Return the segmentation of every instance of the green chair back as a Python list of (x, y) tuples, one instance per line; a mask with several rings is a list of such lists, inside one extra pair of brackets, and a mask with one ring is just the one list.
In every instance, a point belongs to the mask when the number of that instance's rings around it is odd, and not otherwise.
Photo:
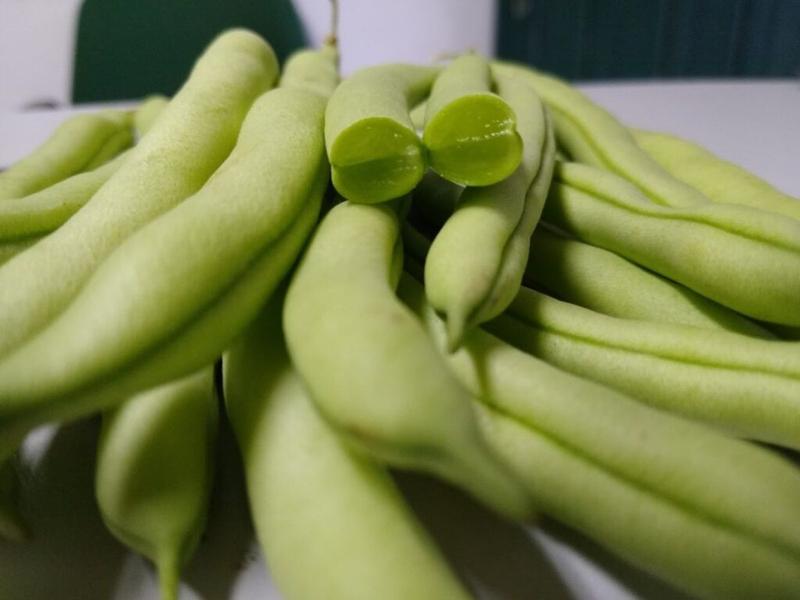
[(151, 93), (174, 94), (186, 78), (195, 60), (207, 45), (220, 31), (232, 27), (243, 26), (258, 32), (272, 45), (281, 61), (294, 50), (306, 43), (303, 27), (289, 0), (85, 0), (80, 11), (73, 77), (72, 99), (75, 103), (139, 98)]

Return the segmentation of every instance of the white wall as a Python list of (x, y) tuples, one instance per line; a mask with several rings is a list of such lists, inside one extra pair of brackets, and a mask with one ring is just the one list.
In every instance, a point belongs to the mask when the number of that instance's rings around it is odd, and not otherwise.
[[(341, 0), (339, 33), (343, 73), (349, 73), (361, 66), (389, 61), (430, 62), (441, 55), (470, 49), (489, 54), (494, 46), (494, 8), (496, 0)], [(0, 0), (0, 110), (17, 110), (34, 101), (53, 101), (63, 105), (69, 102), (74, 50), (74, 34), (80, 0)], [(312, 41), (317, 45), (328, 32), (330, 19), (329, 0), (293, 0), (309, 32)]]

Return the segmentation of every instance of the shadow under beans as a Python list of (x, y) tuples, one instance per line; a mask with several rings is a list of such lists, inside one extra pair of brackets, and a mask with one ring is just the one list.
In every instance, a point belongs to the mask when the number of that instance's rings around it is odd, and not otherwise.
[(551, 563), (522, 527), (504, 520), (485, 509), (463, 493), (446, 484), (428, 477), (415, 474), (396, 472), (394, 476), (405, 497), (423, 524), (428, 529), (451, 564), (478, 593), (481, 598), (496, 600), (525, 600), (545, 597), (549, 600), (570, 599), (571, 595)]
[(216, 460), (215, 480), (211, 498), (207, 525), (196, 552), (184, 571), (183, 580), (205, 600), (226, 600), (231, 597), (231, 592), (241, 571), (252, 561), (262, 559), (255, 551), (254, 533), (249, 510), (240, 455), (231, 429), (226, 419), (221, 415)]
[(541, 531), (549, 538), (557, 543), (568, 546), (572, 554), (577, 554), (583, 561), (587, 561), (600, 570), (607, 576), (629, 592), (635, 597), (650, 600), (691, 600), (692, 596), (686, 594), (664, 581), (653, 576), (623, 560), (580, 533), (561, 524), (551, 519), (544, 517), (540, 524)]
[(49, 426), (37, 429), (25, 441), (20, 462), (20, 504), (23, 515), (30, 527), (33, 537), (30, 541), (22, 543), (0, 542), (0, 598), (8, 600), (105, 600), (112, 596), (127, 551), (106, 530), (98, 511), (94, 491), (94, 471), (99, 424), (97, 418), (59, 426)]

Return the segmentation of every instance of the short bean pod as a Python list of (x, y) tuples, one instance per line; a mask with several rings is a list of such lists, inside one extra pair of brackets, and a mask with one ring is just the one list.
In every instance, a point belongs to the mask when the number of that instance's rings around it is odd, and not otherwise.
[[(555, 146), (552, 132), (546, 112), (533, 89), (516, 76), (500, 74), (496, 79), (500, 94), (517, 114), (517, 127), (523, 141), (523, 157), (519, 167), (510, 177), (490, 187), (466, 187), (454, 212), (446, 221), (434, 239), (425, 263), (426, 292), (431, 303), (447, 320), (450, 349), (456, 349), (466, 331), (502, 312), (518, 290), (528, 258), (530, 237), (539, 219), (549, 187), (553, 168)], [(425, 203), (425, 199), (415, 195), (415, 201)]]
[(800, 345), (790, 342), (759, 339), (721, 330), (716, 331), (687, 326), (615, 318), (560, 301), (523, 287), (506, 314), (489, 324), (490, 330), (507, 341), (563, 369), (616, 388), (648, 404), (711, 424), (730, 434), (800, 449)]
[(771, 452), (642, 405), (610, 389), (565, 373), (477, 329), (466, 337), (461, 350), (453, 354), (447, 353), (445, 327), (425, 303), (419, 285), (403, 278), (399, 293), (425, 321), (449, 367), (476, 397), (482, 428), (491, 446), (518, 475), (542, 511), (585, 534), (614, 553), (694, 595), (709, 598), (795, 598), (800, 581), (800, 476), (794, 466)]
[(800, 219), (800, 200), (782, 193), (770, 184), (735, 164), (724, 160), (697, 144), (668, 134), (634, 130), (633, 135), (638, 145), (663, 168), (674, 177), (697, 189), (712, 201), (746, 205)]
[(455, 58), (436, 78), (427, 102), (423, 139), (431, 167), (444, 178), (462, 185), (483, 186), (494, 184), (508, 177), (518, 166), (522, 157), (523, 141), (517, 132), (515, 110), (500, 96), (492, 92), (493, 84), (490, 67), (485, 58), (475, 54), (467, 54)]
[(607, 171), (576, 163), (559, 163), (555, 171), (552, 189), (544, 210), (544, 219), (584, 241), (612, 251), (673, 280), (727, 307), (756, 319), (786, 325), (800, 325), (800, 229), (800, 223), (784, 216), (739, 205), (710, 203), (682, 208), (660, 207), (649, 202), (634, 185)]
[(104, 415), (97, 455), (95, 487), (100, 514), (108, 529), (121, 541), (152, 561), (158, 569), (162, 600), (177, 600), (181, 568), (194, 552), (204, 528), (213, 477), (218, 418), (218, 405), (214, 387), (213, 367), (207, 367), (197, 373), (132, 397), (119, 407)]
[(0, 270), (0, 357), (40, 330), (69, 304), (101, 262), (137, 229), (173, 207), (198, 190), (231, 151), (246, 113), (256, 98), (270, 87), (277, 74), (277, 60), (271, 49), (261, 38), (249, 32), (234, 30), (218, 37), (198, 60), (187, 82), (170, 103), (152, 129), (132, 151), (128, 160), (70, 220), (50, 235), (10, 260)]
[(261, 96), (246, 117), (236, 146), (226, 161), (199, 192), (131, 236), (100, 266), (68, 308), (36, 336), (0, 362), (0, 373), (14, 373), (0, 384), (0, 431), (18, 431), (42, 420), (70, 418), (118, 402), (122, 395), (172, 379), (203, 366), (219, 354), (248, 322), (290, 268), (316, 220), (328, 176), (322, 128), (325, 97), (304, 89), (284, 86)]
[(284, 329), (292, 361), (308, 387), (310, 394), (322, 414), (353, 444), (392, 466), (431, 472), (462, 487), (503, 514), (519, 519), (530, 517), (528, 500), (517, 484), (495, 460), (478, 433), (468, 394), (448, 372), (419, 322), (393, 293), (402, 264), (398, 218), (390, 206), (343, 203), (333, 208), (322, 221), (292, 280), (284, 307)]
[(772, 334), (755, 323), (683, 286), (645, 269), (609, 251), (561, 235), (541, 225), (534, 233), (531, 244), (531, 257), (525, 270), (525, 282), (533, 287), (540, 287), (565, 301), (608, 315), (622, 318), (689, 325), (702, 328), (723, 329), (757, 337), (772, 338)]
[(566, 82), (525, 67), (511, 64), (496, 64), (498, 72), (516, 73), (534, 87), (551, 112), (559, 145), (564, 148), (573, 160), (605, 168), (629, 180), (643, 191), (651, 201), (657, 204), (679, 207), (705, 203), (709, 200), (695, 189), (672, 176), (638, 146), (630, 132), (609, 113)]
[(226, 406), (242, 455), (251, 512), (272, 578), (287, 600), (348, 600), (463, 599), (470, 598), (404, 500), (387, 471), (363, 454), (354, 454), (320, 416), (288, 359), (282, 336), (279, 303), (274, 301), (223, 358), (223, 373)]
[(106, 111), (94, 114), (80, 114), (62, 123), (46, 141), (29, 155), (12, 165), (0, 174), (0, 200), (23, 197), (52, 185), (67, 177), (98, 166), (133, 143), (131, 127), (131, 114), (119, 111)]
[(411, 191), (423, 176), (427, 165), (424, 149), (410, 118), (410, 109), (427, 95), (438, 72), (438, 68), (396, 64), (364, 68), (342, 82), (330, 99), (325, 115), (325, 134), (328, 157), (331, 163), (332, 181), (338, 192), (351, 201), (363, 203), (376, 203), (399, 197)]
[(133, 118), (133, 127), (136, 135), (138, 141), (151, 129), (166, 107), (169, 103), (169, 99), (160, 95), (152, 95), (143, 100), (134, 113)]

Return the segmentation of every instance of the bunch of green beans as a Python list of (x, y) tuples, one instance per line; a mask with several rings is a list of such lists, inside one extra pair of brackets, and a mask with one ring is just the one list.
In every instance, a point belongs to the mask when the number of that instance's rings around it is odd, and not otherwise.
[[(273, 301), (225, 356), (223, 360), (226, 409), (234, 429), (244, 462), (249, 498), (257, 532), (272, 576), (286, 598), (343, 600), (364, 599), (466, 599), (470, 597), (404, 501), (387, 471), (367, 456), (354, 453), (319, 415), (298, 374), (293, 369), (284, 345), (281, 324), (280, 302)], [(333, 548), (336, 552), (334, 568), (330, 568)]]
[(481, 594), (481, 584), (448, 560), (407, 504), (390, 470), (419, 471), (456, 485), (513, 526), (534, 526), (538, 513), (554, 518), (643, 570), (701, 598), (794, 598), (800, 585), (800, 472), (763, 443), (800, 451), (800, 345), (789, 341), (800, 327), (800, 226), (793, 200), (745, 172), (683, 141), (631, 131), (566, 83), (543, 73), (465, 53), (443, 66), (392, 64), (364, 68), (340, 83), (335, 42), (293, 54), (280, 69), (268, 43), (247, 30), (222, 33), (199, 58), (183, 88), (170, 100), (151, 96), (137, 110), (77, 117), (0, 177), (0, 276), (0, 537), (23, 538), (29, 526), (16, 503), (19, 484), (11, 457), (32, 427), (103, 412), (95, 484), (100, 515), (113, 535), (157, 566), (162, 600), (176, 599), (182, 568), (202, 542), (212, 480), (220, 392), (238, 444), (255, 530), (276, 585), (288, 600), (375, 598), (464, 599)]
[(445, 327), (425, 302), (420, 286), (407, 276), (401, 283), (400, 294), (425, 321), (440, 350), (461, 382), (474, 394), (486, 439), (525, 484), (537, 506), (640, 566), (663, 577), (691, 593), (710, 597), (749, 598), (759, 594), (777, 598), (790, 598), (800, 584), (800, 528), (798, 524), (800, 475), (790, 463), (754, 446), (719, 435), (699, 426), (648, 408), (612, 391), (560, 371), (479, 330), (466, 337), (462, 349), (453, 355), (447, 351)]

